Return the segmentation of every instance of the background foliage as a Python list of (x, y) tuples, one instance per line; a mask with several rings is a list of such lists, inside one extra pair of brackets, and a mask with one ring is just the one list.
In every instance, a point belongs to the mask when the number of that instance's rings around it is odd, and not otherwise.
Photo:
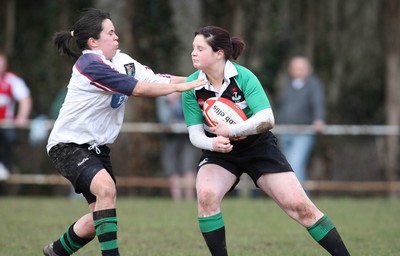
[[(400, 117), (399, 90), (400, 83), (393, 74), (400, 73), (400, 64), (389, 60), (400, 59), (400, 33), (397, 28), (400, 17), (400, 4), (395, 0), (325, 0), (321, 1), (307, 0), (292, 1), (288, 0), (170, 0), (166, 1), (124, 0), (119, 1), (99, 0), (40, 0), (36, 1), (18, 0), (1, 1), (0, 44), (7, 52), (10, 58), (10, 66), (24, 77), (32, 90), (34, 101), (33, 117), (42, 114), (49, 114), (49, 108), (60, 89), (66, 86), (74, 60), (59, 56), (51, 41), (53, 33), (60, 30), (69, 30), (82, 8), (93, 7), (105, 9), (111, 12), (120, 40), (121, 48), (142, 63), (153, 68), (156, 72), (187, 75), (193, 72), (190, 56), (193, 33), (198, 27), (211, 24), (225, 27), (233, 35), (242, 37), (247, 43), (246, 51), (238, 62), (247, 66), (259, 77), (272, 103), (286, 74), (286, 68), (290, 55), (301, 54), (308, 56), (314, 64), (315, 71), (324, 82), (328, 104), (328, 124), (385, 124), (398, 125)], [(386, 149), (381, 147), (382, 138), (340, 138), (322, 137), (318, 142), (318, 146), (313, 158), (314, 170), (323, 171), (313, 177), (333, 179), (396, 179), (398, 170), (397, 136), (394, 141), (394, 169), (388, 171), (384, 158), (378, 158)], [(121, 134), (114, 148), (125, 153), (116, 155), (116, 169), (123, 175), (160, 175), (158, 158), (159, 138), (155, 135)], [(131, 100), (125, 120), (151, 122), (156, 121), (154, 111), (154, 99), (136, 98)], [(35, 163), (22, 161), (18, 165), (22, 172), (48, 172), (52, 169), (44, 155), (44, 145), (38, 150), (20, 148), (20, 154), (32, 154), (38, 156)], [(364, 152), (356, 155), (347, 152)]]

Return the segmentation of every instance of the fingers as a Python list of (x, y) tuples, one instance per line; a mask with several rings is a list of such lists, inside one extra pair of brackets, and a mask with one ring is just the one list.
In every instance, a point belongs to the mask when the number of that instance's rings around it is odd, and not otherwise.
[(202, 78), (197, 80), (196, 81), (198, 85), (197, 87), (203, 86), (207, 83), (206, 79)]
[(218, 120), (213, 120), (213, 121), (216, 125), (217, 126), (211, 127), (211, 132), (219, 136), (229, 137), (229, 126), (226, 122)]
[(194, 88), (202, 86), (206, 84), (206, 80), (204, 79), (199, 79), (189, 82), (187, 82), (179, 84), (176, 84), (176, 90), (177, 92), (181, 92), (188, 91)]
[(230, 144), (230, 142), (229, 138), (224, 137), (220, 136), (213, 138), (213, 147), (214, 151), (220, 152), (223, 153), (227, 153), (231, 151), (232, 151), (233, 147), (234, 146)]

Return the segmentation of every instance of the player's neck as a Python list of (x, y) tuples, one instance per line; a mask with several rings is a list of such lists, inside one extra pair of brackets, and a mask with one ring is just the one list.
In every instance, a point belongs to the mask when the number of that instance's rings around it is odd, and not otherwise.
[(213, 85), (213, 87), (217, 89), (221, 88), (222, 85), (224, 81), (224, 69), (217, 68), (217, 69), (210, 70), (206, 73), (209, 83)]

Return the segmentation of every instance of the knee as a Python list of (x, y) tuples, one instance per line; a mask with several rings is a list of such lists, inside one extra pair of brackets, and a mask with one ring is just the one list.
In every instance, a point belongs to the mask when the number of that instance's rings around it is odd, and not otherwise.
[(304, 226), (308, 226), (321, 216), (320, 212), (316, 207), (316, 206), (311, 203), (300, 199), (301, 200), (294, 201), (290, 207), (292, 213), (291, 217)]
[(198, 189), (197, 194), (199, 210), (202, 213), (208, 215), (213, 214), (219, 211), (220, 200), (217, 194), (217, 193), (212, 190), (205, 188), (201, 188), (203, 189)]
[(116, 198), (116, 188), (114, 183), (109, 183), (102, 185), (100, 189), (97, 190), (96, 197), (106, 199), (112, 199)]
[(111, 177), (105, 170), (103, 170), (98, 173), (95, 176), (91, 183), (90, 188), (91, 193), (95, 195), (98, 199), (111, 199), (116, 198), (116, 188), (114, 180)]

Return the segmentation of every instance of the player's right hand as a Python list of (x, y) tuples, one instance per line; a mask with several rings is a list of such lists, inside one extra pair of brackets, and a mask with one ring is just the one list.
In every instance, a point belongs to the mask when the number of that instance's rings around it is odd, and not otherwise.
[(214, 138), (213, 139), (212, 143), (213, 147), (213, 151), (219, 152), (222, 153), (228, 153), (232, 151), (233, 147), (234, 146), (230, 143), (230, 139), (226, 137), (222, 136), (218, 136)]

